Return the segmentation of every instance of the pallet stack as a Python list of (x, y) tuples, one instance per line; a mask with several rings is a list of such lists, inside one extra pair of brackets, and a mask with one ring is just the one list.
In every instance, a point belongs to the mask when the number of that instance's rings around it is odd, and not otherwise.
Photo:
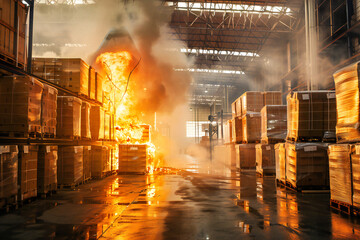
[(15, 145), (2, 145), (0, 148), (0, 172), (0, 208), (8, 207), (17, 205), (18, 183), (18, 147)]
[(360, 132), (359, 128), (360, 120), (360, 103), (359, 98), (360, 94), (359, 79), (358, 73), (359, 69), (359, 62), (338, 70), (334, 75), (336, 94), (336, 111), (337, 115), (336, 130), (336, 139), (337, 143), (329, 146), (329, 163), (330, 185), (330, 206), (348, 214), (360, 215), (360, 167)]
[(18, 186), (19, 184), (18, 200), (22, 201), (33, 198), (37, 197), (37, 171), (38, 171), (37, 167), (38, 163), (37, 164), (38, 158), (38, 146), (28, 145), (20, 145), (18, 149), (19, 149), (18, 160)]
[[(273, 105), (282, 105), (281, 92), (261, 92), (249, 91), (240, 96), (232, 105), (233, 118), (232, 121), (232, 136), (233, 142), (237, 143), (235, 147), (236, 149), (236, 164), (238, 169), (255, 169), (257, 164), (256, 149), (258, 149), (259, 153), (257, 154), (259, 167), (257, 167), (259, 173), (263, 174), (263, 168), (267, 168), (269, 164), (275, 166), (273, 154), (274, 150), (272, 145), (270, 153), (267, 149), (270, 146), (260, 145), (262, 131), (261, 130), (261, 111), (264, 106)], [(256, 144), (260, 144), (257, 148), (256, 148)], [(271, 156), (267, 154), (272, 154)]]
[(74, 139), (81, 139), (81, 109), (82, 101), (78, 98), (70, 96), (59, 96), (57, 103), (58, 108), (57, 109), (57, 138)]
[(83, 101), (81, 105), (81, 135), (82, 139), (91, 139), (90, 120), (91, 104), (87, 102)]
[(45, 138), (54, 138), (56, 137), (57, 115), (57, 103), (58, 91), (57, 89), (46, 84), (43, 84), (43, 89), (41, 101), (41, 129), (42, 137)]
[(82, 183), (83, 179), (83, 146), (59, 146), (58, 151), (57, 179), (58, 185), (60, 188), (67, 187), (74, 187)]
[(57, 188), (57, 172), (58, 150), (58, 146), (44, 145), (39, 146), (37, 166), (37, 191), (39, 196), (45, 197), (49, 194), (56, 192)]
[(148, 162), (147, 145), (145, 144), (120, 144), (119, 147), (119, 165), (118, 169), (119, 173), (141, 174), (145, 174), (148, 170)]
[[(334, 91), (301, 91), (290, 93), (287, 97), (287, 140), (285, 144), (285, 177), (281, 174), (284, 166), (282, 160), (284, 155), (278, 157), (277, 172), (281, 175), (277, 175), (277, 181), (281, 184), (298, 191), (317, 190), (325, 190), (329, 188), (329, 163), (327, 151), (329, 143), (335, 140), (336, 106)], [(283, 154), (283, 145), (276, 146), (279, 154)]]

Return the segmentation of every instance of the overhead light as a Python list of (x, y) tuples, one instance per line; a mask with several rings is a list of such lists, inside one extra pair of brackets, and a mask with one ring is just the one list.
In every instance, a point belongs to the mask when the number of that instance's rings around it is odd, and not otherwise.
[(205, 89), (205, 93), (208, 93), (207, 89), (206, 91)]
[(235, 51), (216, 50), (209, 49), (211, 50), (203, 49), (198, 49), (182, 48), (181, 47), (180, 52), (184, 53), (197, 54), (216, 55), (216, 54), (221, 55), (240, 56), (242, 56), (247, 57), (245, 56), (254, 57), (260, 57), (260, 55), (254, 52)]
[(200, 73), (207, 73), (224, 74), (228, 74), (239, 75), (246, 74), (242, 71), (234, 70), (226, 70), (208, 69), (202, 69), (188, 68), (186, 69), (173, 69), (176, 71), (184, 71)]
[(185, 11), (202, 11), (225, 12), (234, 12), (256, 14), (274, 14), (281, 15), (279, 14), (292, 15), (292, 9), (282, 6), (268, 6), (254, 5), (242, 4), (220, 3), (201, 3), (193, 1), (191, 2), (167, 2), (167, 6), (174, 6), (176, 10)]

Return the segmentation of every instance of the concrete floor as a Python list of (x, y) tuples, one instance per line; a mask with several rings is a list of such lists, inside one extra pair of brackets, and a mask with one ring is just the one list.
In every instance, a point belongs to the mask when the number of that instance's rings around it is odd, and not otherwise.
[(227, 177), (183, 172), (174, 175), (126, 176), (113, 176), (81, 186), (74, 190), (64, 190), (45, 200), (37, 200), (10, 214), (0, 216), (0, 239), (132, 239), (217, 239), (221, 240), (232, 239), (360, 239), (360, 219), (352, 218), (340, 214), (329, 208), (329, 194), (301, 194), (276, 188), (273, 177), (257, 178), (253, 170), (239, 175), (233, 174)]

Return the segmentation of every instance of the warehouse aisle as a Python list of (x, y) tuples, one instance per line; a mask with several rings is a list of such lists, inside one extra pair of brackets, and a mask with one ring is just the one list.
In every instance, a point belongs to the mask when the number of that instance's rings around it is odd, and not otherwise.
[(181, 172), (177, 174), (141, 176), (112, 176), (100, 181), (95, 181), (73, 190), (62, 191), (45, 200), (39, 200), (29, 204), (10, 214), (0, 216), (0, 233), (2, 239), (94, 239), (98, 237), (102, 239), (302, 239), (306, 238), (319, 239), (339, 238), (344, 239), (353, 239), (360, 238), (360, 221), (340, 215), (329, 209), (329, 194), (302, 195), (277, 189), (274, 184), (274, 178), (270, 177), (263, 179), (257, 178), (254, 171), (243, 173), (239, 176), (218, 177), (193, 173)]

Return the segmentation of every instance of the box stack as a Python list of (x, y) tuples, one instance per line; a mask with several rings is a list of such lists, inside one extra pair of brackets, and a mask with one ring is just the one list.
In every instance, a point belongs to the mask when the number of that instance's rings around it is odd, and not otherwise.
[(67, 96), (59, 96), (57, 102), (57, 137), (62, 138), (69, 138), (73, 139), (81, 137), (81, 108), (82, 102), (79, 98)]
[(83, 146), (58, 146), (58, 154), (57, 177), (57, 182), (60, 187), (64, 186), (68, 186), (72, 187), (82, 182), (83, 180)]
[(94, 140), (99, 140), (104, 139), (104, 110), (99, 106), (94, 106), (94, 104), (91, 108), (90, 113), (90, 122), (91, 138)]
[(10, 76), (8, 77), (2, 77), (0, 87), (0, 133), (3, 135), (7, 135), (10, 137), (15, 137), (19, 136), (26, 137), (34, 137), (41, 134), (41, 106), (41, 99), (44, 85), (34, 78), (25, 76)]
[(261, 176), (270, 175), (274, 175), (275, 173), (275, 155), (274, 144), (256, 144), (256, 172)]
[(256, 150), (255, 148), (256, 144), (237, 144), (236, 146), (235, 144), (236, 158), (236, 168), (240, 170), (245, 169), (255, 169), (256, 165)]
[(16, 204), (17, 200), (18, 188), (18, 147), (15, 145), (2, 145), (0, 148), (0, 206), (1, 208), (8, 205)]
[(148, 166), (147, 145), (145, 144), (120, 144), (119, 147), (119, 164), (118, 171), (122, 173), (130, 173), (145, 174), (148, 170)]
[(81, 107), (81, 137), (84, 139), (91, 139), (90, 122), (90, 115), (91, 107), (90, 103), (83, 101)]
[(232, 135), (232, 120), (228, 120), (224, 125), (224, 144), (231, 144), (233, 142)]
[(52, 192), (57, 190), (57, 169), (58, 151), (58, 147), (49, 145), (45, 146), (41, 145), (39, 147), (37, 167), (37, 188), (38, 194), (46, 196), (47, 193)]
[(106, 146), (92, 146), (91, 151), (91, 176), (95, 178), (102, 178), (106, 176), (111, 170), (111, 164), (110, 159), (109, 148)]
[(41, 129), (43, 137), (54, 138), (55, 138), (56, 134), (57, 116), (57, 101), (58, 91), (57, 89), (46, 84), (43, 84), (43, 89), (41, 101)]
[[(302, 91), (290, 93), (287, 97), (288, 106), (287, 107), (287, 141), (285, 145), (286, 162), (285, 165), (285, 184), (288, 186), (300, 191), (311, 189), (322, 190), (329, 188), (329, 163), (327, 151), (328, 143), (323, 142), (330, 142), (335, 140), (336, 104), (334, 91)], [(284, 178), (282, 175), (276, 177), (282, 183)], [(282, 169), (277, 169), (277, 173), (281, 173)]]
[(91, 177), (91, 152), (92, 146), (83, 146), (83, 180), (86, 181), (90, 179)]
[(103, 97), (103, 80), (102, 76), (98, 73), (96, 71), (95, 75), (96, 89), (95, 94), (95, 98), (98, 102), (102, 103)]
[(38, 146), (26, 145), (19, 145), (18, 164), (18, 185), (19, 183), (18, 201), (22, 201), (30, 198), (37, 197), (37, 178)]
[(93, 67), (89, 67), (89, 73), (88, 84), (89, 84), (88, 91), (88, 97), (95, 100), (96, 98), (96, 73), (94, 68)]
[(275, 151), (275, 162), (276, 174), (276, 178), (277, 182), (282, 183), (284, 186), (286, 182), (286, 177), (285, 179), (286, 173), (286, 158), (285, 143), (278, 143), (274, 145)]
[(336, 130), (336, 137), (337, 143), (329, 146), (329, 169), (330, 179), (331, 207), (335, 208), (348, 214), (354, 213), (358, 215), (360, 211), (360, 131), (359, 127), (360, 121), (360, 103), (359, 98), (360, 94), (359, 79), (359, 61), (334, 73), (334, 78), (336, 93), (336, 111), (337, 115)]

